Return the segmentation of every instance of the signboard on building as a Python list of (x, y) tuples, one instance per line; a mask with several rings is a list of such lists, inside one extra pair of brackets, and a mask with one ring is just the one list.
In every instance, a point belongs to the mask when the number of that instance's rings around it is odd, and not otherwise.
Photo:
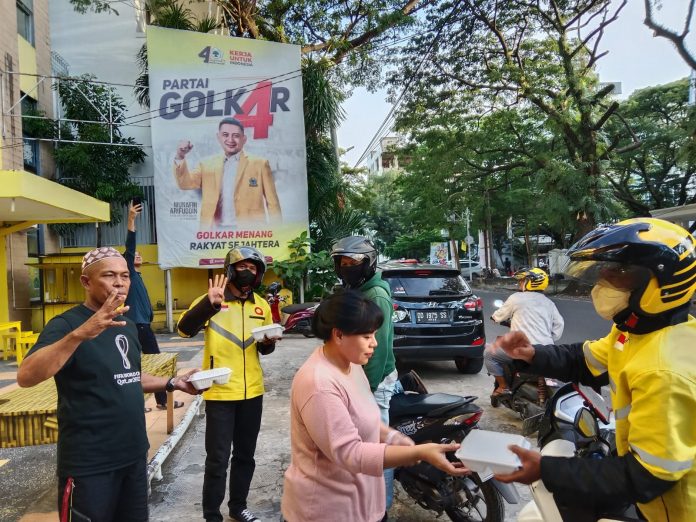
[(299, 46), (201, 33), (175, 30), (149, 26), (147, 34), (152, 138), (159, 261), (162, 268), (183, 267), (207, 268), (221, 266), (229, 249), (239, 246), (252, 246), (276, 260), (288, 257), (288, 242), (308, 229), (306, 161)]

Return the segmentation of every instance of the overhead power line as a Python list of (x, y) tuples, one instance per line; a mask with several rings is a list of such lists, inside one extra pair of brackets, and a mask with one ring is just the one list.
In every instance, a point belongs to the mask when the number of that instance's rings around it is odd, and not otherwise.
[(387, 129), (391, 129), (392, 124), (395, 119), (394, 114), (396, 111), (423, 64), (428, 59), (433, 48), (441, 36), (443, 30), (458, 7), (461, 1), (459, 0), (452, 6), (452, 9), (439, 26), (436, 33), (431, 42), (426, 52), (409, 78), (392, 107), (375, 134), (372, 138), (354, 166), (355, 169), (365, 159), (372, 148), (386, 133), (382, 134)]

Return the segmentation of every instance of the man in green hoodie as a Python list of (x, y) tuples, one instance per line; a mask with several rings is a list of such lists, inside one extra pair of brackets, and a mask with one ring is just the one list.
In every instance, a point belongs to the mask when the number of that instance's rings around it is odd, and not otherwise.
[[(371, 240), (361, 236), (350, 236), (341, 239), (335, 243), (331, 253), (336, 273), (346, 288), (359, 289), (365, 297), (376, 303), (383, 312), (385, 319), (382, 325), (374, 334), (378, 344), (373, 355), (367, 364), (363, 367), (381, 413), (383, 422), (389, 425), (389, 403), (392, 395), (403, 391), (398, 380), (393, 349), (394, 328), (391, 319), (393, 312), (393, 304), (389, 285), (381, 277), (377, 270), (377, 251)], [(385, 482), (387, 494), (386, 503), (388, 511), (393, 499), (393, 469), (385, 469)]]

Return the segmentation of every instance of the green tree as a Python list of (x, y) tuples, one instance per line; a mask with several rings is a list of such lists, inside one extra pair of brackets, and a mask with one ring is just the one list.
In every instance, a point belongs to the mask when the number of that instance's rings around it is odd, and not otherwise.
[[(121, 222), (123, 206), (135, 196), (142, 194), (140, 187), (130, 181), (129, 172), (132, 166), (144, 161), (145, 153), (133, 138), (123, 136), (121, 126), (124, 122), (126, 105), (113, 88), (94, 81), (95, 76), (85, 75), (75, 79), (63, 80), (59, 83), (58, 94), (63, 111), (63, 123), (26, 119), (27, 128), (36, 137), (59, 140), (53, 153), (62, 184), (111, 204), (111, 225)], [(54, 226), (60, 233), (70, 229), (70, 225)], [(101, 247), (101, 227), (97, 235), (97, 244)]]
[(304, 232), (289, 243), (290, 255), (288, 259), (281, 261), (274, 261), (273, 266), (274, 271), (284, 282), (285, 286), (292, 290), (295, 302), (300, 298), (300, 288), (305, 288), (305, 300), (312, 300), (319, 299), (330, 292), (337, 281), (332, 260), (327, 251), (310, 252), (310, 248), (314, 243), (313, 239)]
[[(635, 146), (635, 142), (620, 148), (621, 139), (629, 132), (624, 128), (619, 135), (608, 135), (605, 124), (619, 106), (610, 99), (611, 87), (602, 88), (598, 84), (594, 66), (604, 53), (600, 49), (601, 38), (606, 27), (616, 20), (626, 1), (621, 1), (612, 11), (609, 0), (576, 0), (565, 2), (550, 0), (500, 2), (495, 0), (461, 0), (439, 4), (430, 14), (427, 26), (437, 28), (437, 37), (425, 32), (416, 37), (399, 61), (402, 65), (389, 81), (397, 88), (408, 85), (399, 119), (402, 128), (437, 127), (441, 115), (455, 112), (473, 116), (517, 106), (537, 114), (533, 119), (542, 123), (540, 131), (555, 151), (563, 151), (544, 162), (544, 155), (532, 152), (534, 162), (541, 162), (546, 186), (564, 186), (574, 191), (564, 198), (571, 206), (563, 211), (573, 220), (578, 233), (588, 232), (596, 223), (613, 219), (616, 207), (604, 180), (608, 159)], [(487, 164), (490, 172), (502, 172), (519, 164), (514, 158), (511, 164)]]
[(612, 186), (614, 194), (625, 204), (634, 215), (646, 216), (650, 210), (696, 202), (696, 159), (692, 153), (694, 140), (693, 124), (694, 114), (687, 104), (688, 94), (688, 78), (667, 84), (643, 89), (635, 92), (621, 104), (621, 113), (629, 123), (642, 147), (613, 160), (607, 178)]

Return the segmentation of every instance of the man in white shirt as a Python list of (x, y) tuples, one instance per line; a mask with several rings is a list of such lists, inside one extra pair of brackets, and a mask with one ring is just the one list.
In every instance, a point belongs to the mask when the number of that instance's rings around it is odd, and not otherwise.
[[(502, 306), (494, 312), (491, 318), (498, 323), (510, 320), (510, 329), (524, 332), (532, 344), (550, 345), (555, 343), (563, 334), (564, 322), (554, 303), (542, 293), (548, 285), (548, 275), (542, 270), (538, 268), (520, 270), (513, 275), (518, 281), (519, 291), (511, 295)], [(504, 368), (512, 359), (501, 350), (496, 350), (493, 345), (488, 344), (484, 351), (484, 360), (488, 373), (494, 376), (497, 384), (493, 396), (510, 393), (509, 384), (506, 380)]]

